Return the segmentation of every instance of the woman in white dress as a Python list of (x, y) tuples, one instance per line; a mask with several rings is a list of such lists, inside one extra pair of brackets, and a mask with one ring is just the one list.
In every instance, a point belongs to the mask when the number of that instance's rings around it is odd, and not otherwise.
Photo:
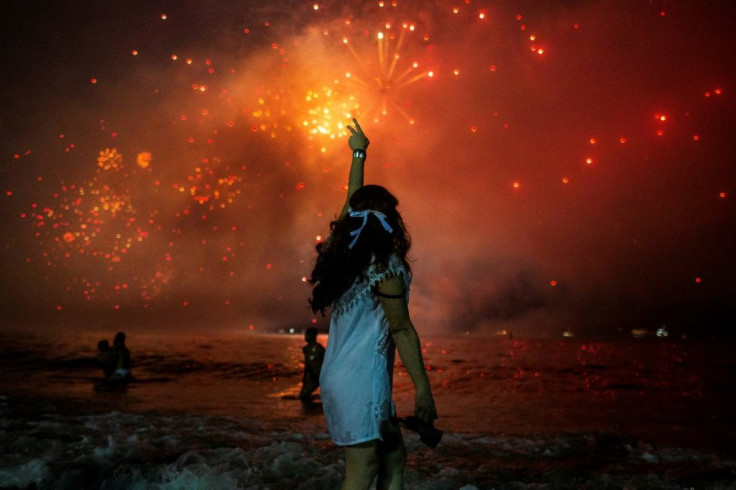
[(331, 236), (317, 247), (318, 257), (310, 280), (314, 286), (310, 303), (314, 312), (332, 308), (328, 343), (320, 377), (322, 402), (329, 431), (334, 442), (346, 449), (346, 471), (343, 489), (368, 489), (377, 476), (377, 488), (402, 488), (406, 454), (391, 395), (394, 354), (396, 347), (416, 389), (415, 416), (430, 427), (437, 415), (428, 379), (423, 363), (419, 339), (408, 312), (408, 297), (411, 275), (406, 256), (411, 241), (396, 207), (399, 202), (383, 187), (363, 184), (363, 167), (369, 142), (357, 121), (353, 120), (349, 142), (352, 154), (347, 200), (337, 220), (331, 223)]

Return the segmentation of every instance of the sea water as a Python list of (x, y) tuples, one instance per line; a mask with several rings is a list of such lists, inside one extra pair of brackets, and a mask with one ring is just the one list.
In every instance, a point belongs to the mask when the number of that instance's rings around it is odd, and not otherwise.
[[(127, 332), (135, 381), (123, 387), (106, 386), (94, 361), (97, 341), (116, 333), (6, 332), (2, 334), (0, 396), (0, 487), (5, 488), (205, 489), (254, 488), (338, 488), (344, 472), (344, 454), (329, 439), (318, 395), (307, 405), (297, 400), (302, 367), (302, 336), (238, 332), (201, 335)], [(721, 342), (624, 339), (618, 341), (526, 340), (463, 336), (423, 338), (422, 348), (440, 417), (436, 425), (446, 433), (437, 449), (425, 448), (414, 433), (404, 433), (409, 454), (406, 484), (409, 489), (482, 488), (736, 488), (736, 431), (731, 417), (736, 406), (736, 367), (731, 345)], [(398, 361), (393, 392), (400, 416), (413, 412), (413, 385)]]

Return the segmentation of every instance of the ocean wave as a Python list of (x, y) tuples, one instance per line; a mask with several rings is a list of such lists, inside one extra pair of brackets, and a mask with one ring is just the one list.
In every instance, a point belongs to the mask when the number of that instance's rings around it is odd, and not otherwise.
[[(345, 468), (342, 450), (331, 443), (327, 432), (298, 433), (281, 429), (259, 420), (221, 416), (138, 414), (116, 412), (94, 415), (69, 415), (49, 407), (27, 411), (19, 400), (0, 397), (0, 423), (4, 434), (0, 459), (0, 488), (77, 488), (132, 489), (319, 489), (339, 487)], [(423, 446), (412, 432), (405, 435), (410, 457), (406, 477), (407, 489), (542, 488), (727, 488), (735, 482), (736, 461), (690, 449), (658, 447), (612, 434), (589, 433), (537, 434), (525, 437), (447, 432), (440, 446), (433, 451)]]

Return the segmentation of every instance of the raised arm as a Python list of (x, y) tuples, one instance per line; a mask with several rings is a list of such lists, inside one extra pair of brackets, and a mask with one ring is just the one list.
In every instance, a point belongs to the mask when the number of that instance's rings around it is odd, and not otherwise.
[(363, 186), (364, 180), (364, 165), (366, 154), (366, 149), (370, 143), (356, 119), (353, 119), (355, 129), (349, 125), (347, 127), (351, 134), (348, 141), (352, 154), (351, 166), (349, 176), (347, 198), (338, 218), (341, 219), (347, 213), (349, 200), (353, 193), (359, 188)]
[(377, 288), (381, 304), (387, 319), (392, 337), (396, 345), (401, 359), (416, 389), (415, 406), (415, 415), (425, 423), (432, 423), (437, 416), (429, 381), (423, 362), (419, 337), (410, 319), (405, 294), (404, 284), (399, 277), (390, 277), (378, 284)]

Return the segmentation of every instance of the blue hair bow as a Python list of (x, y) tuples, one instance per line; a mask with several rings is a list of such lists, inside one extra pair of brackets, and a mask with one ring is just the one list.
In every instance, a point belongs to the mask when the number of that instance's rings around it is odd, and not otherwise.
[(362, 231), (367, 223), (368, 215), (372, 214), (379, 220), (385, 231), (390, 234), (393, 232), (393, 228), (388, 224), (385, 214), (375, 210), (367, 209), (369, 210), (353, 211), (348, 212), (350, 217), (359, 218), (364, 218), (359, 228), (350, 232), (350, 236), (354, 237), (352, 241), (349, 245), (349, 249), (352, 249), (355, 245)]

